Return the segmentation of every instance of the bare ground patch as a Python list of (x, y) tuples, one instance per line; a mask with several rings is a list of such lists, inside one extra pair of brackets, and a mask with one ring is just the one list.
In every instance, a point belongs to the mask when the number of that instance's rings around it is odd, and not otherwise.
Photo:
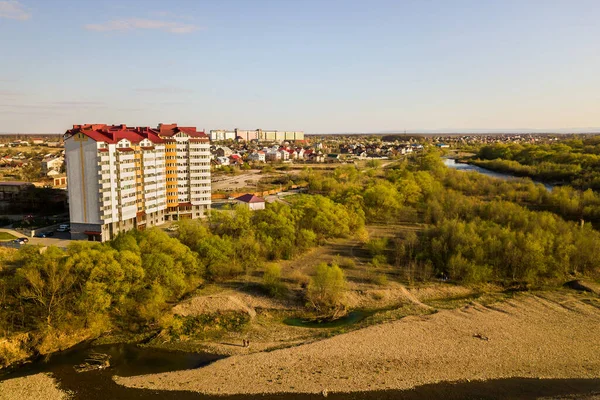
[(406, 389), (424, 384), (465, 379), (480, 380), (515, 377), (546, 378), (600, 378), (600, 339), (597, 328), (600, 324), (600, 310), (572, 296), (577, 313), (554, 303), (566, 300), (560, 296), (557, 300), (522, 293), (510, 301), (494, 304), (494, 309), (475, 304), (455, 310), (444, 310), (432, 315), (408, 317), (401, 320), (370, 327), (309, 344), (271, 352), (237, 356), (217, 362), (203, 369), (129, 378), (117, 378), (117, 382), (126, 386), (168, 390), (189, 390), (215, 394), (295, 392), (317, 393), (326, 390), (337, 392), (392, 389)]

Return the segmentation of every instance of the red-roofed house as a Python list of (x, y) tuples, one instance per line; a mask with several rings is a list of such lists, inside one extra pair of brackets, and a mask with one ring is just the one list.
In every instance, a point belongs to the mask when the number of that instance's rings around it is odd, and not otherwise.
[(244, 164), (244, 163), (240, 155), (238, 154), (233, 154), (229, 156), (229, 164), (231, 165), (235, 165), (240, 166)]
[(251, 210), (260, 210), (265, 209), (265, 201), (263, 198), (256, 196), (252, 194), (245, 194), (235, 199), (239, 203), (247, 207)]

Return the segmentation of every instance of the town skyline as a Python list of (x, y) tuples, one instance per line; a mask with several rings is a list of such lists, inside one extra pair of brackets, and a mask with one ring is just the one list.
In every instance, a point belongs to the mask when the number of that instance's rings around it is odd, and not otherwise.
[(317, 133), (413, 131), (479, 131), (572, 130), (578, 127), (598, 127), (600, 80), (595, 72), (600, 66), (600, 45), (595, 39), (600, 32), (597, 22), (600, 4), (593, 1), (561, 2), (515, 2), (483, 3), (474, 1), (417, 3), (382, 0), (367, 4), (359, 1), (301, 2), (190, 2), (128, 1), (84, 2), (24, 0), (0, 0), (0, 35), (5, 51), (0, 73), (0, 115), (5, 133), (62, 133), (74, 123), (99, 122), (142, 126), (159, 121), (175, 121), (205, 129), (271, 127)]

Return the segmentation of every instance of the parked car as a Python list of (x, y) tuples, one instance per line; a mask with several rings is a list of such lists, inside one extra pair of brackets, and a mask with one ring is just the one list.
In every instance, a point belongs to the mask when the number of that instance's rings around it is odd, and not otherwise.
[(53, 236), (55, 234), (52, 232), (42, 232), (44, 233), (39, 233), (34, 236), (41, 238), (45, 238)]
[(13, 242), (21, 245), (25, 244), (26, 242), (24, 241), (20, 238), (16, 239), (14, 239)]
[(55, 230), (58, 232), (66, 232), (70, 231), (70, 225), (68, 224), (61, 224), (58, 229)]
[(24, 242), (27, 243), (29, 242), (29, 239), (25, 237), (20, 238), (17, 240), (22, 241)]

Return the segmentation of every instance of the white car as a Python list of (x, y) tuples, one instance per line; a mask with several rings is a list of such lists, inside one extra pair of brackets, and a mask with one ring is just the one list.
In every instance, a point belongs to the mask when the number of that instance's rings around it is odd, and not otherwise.
[(57, 230), (55, 231), (60, 232), (66, 232), (70, 231), (70, 225), (66, 224), (61, 224)]

